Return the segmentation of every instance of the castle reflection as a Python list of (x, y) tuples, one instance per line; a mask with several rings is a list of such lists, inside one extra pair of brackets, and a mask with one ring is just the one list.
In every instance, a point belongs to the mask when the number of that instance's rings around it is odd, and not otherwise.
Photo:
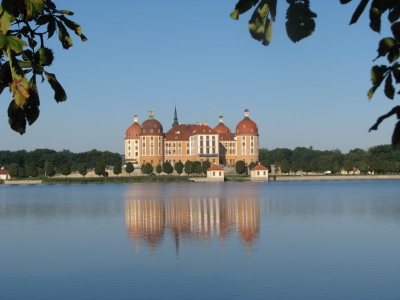
[(227, 238), (232, 235), (236, 235), (245, 245), (248, 253), (251, 252), (251, 246), (258, 240), (260, 227), (260, 208), (259, 199), (255, 198), (227, 199), (212, 198), (204, 199), (197, 199), (147, 200), (125, 200), (126, 214), (126, 226), (128, 235), (135, 243), (137, 251), (139, 251), (141, 243), (150, 248), (153, 253), (161, 243), (166, 235), (170, 235), (174, 240), (177, 254), (178, 255), (180, 242), (194, 240), (207, 243), (211, 238), (216, 237), (220, 239), (223, 247)]

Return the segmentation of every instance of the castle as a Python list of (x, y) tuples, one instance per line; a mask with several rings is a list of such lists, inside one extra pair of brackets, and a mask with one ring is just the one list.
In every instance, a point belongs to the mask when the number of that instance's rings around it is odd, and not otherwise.
[(150, 109), (148, 118), (140, 125), (138, 121), (138, 116), (134, 115), (134, 123), (125, 131), (125, 161), (140, 165), (144, 164), (148, 162), (155, 166), (164, 162), (168, 161), (174, 166), (175, 162), (200, 161), (208, 160), (211, 164), (230, 165), (235, 165), (237, 161), (242, 160), (248, 163), (254, 162), (258, 160), (259, 139), (258, 128), (257, 124), (249, 118), (249, 110), (246, 108), (244, 112), (244, 118), (237, 125), (234, 134), (223, 122), (223, 115), (219, 116), (219, 124), (212, 129), (206, 122), (193, 124), (182, 124), (178, 122), (176, 107), (175, 106), (174, 119), (172, 127), (168, 132), (164, 133), (162, 124), (154, 118), (154, 111)]

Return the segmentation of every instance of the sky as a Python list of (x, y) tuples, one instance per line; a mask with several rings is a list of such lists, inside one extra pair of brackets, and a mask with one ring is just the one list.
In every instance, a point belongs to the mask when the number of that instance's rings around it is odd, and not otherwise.
[(38, 85), (41, 102), (39, 119), (21, 135), (11, 130), (8, 123), (7, 109), (12, 97), (6, 89), (0, 96), (0, 150), (31, 150), (47, 148), (59, 151), (65, 149), (75, 152), (85, 152), (93, 149), (123, 153), (125, 131), (133, 122), (133, 117), (137, 113), (140, 124), (148, 118), (150, 108), (154, 109), (154, 117), (163, 124), (164, 132), (169, 130), (173, 122), (175, 104), (177, 109), (179, 122), (189, 124), (206, 121), (212, 127), (216, 126), (221, 113), (227, 126), (233, 131), (244, 116), (244, 110), (248, 108), (251, 120), (257, 123), (259, 130), (259, 147), (271, 149), (279, 148), (312, 147), (317, 150), (329, 150), (338, 149), (345, 153), (354, 148), (367, 149), (375, 145), (389, 144), (396, 119), (392, 117), (381, 124), (378, 131), (367, 132), (377, 119), (397, 105), (398, 97), (393, 100), (386, 99), (381, 86), (369, 102), (366, 95), (371, 86), (370, 69), (375, 64), (387, 64), (385, 57), (373, 62), (380, 39), (389, 36), (387, 14), (383, 18), (384, 29), (380, 35), (369, 29), (368, 10), (355, 25), (348, 25), (358, 1), (343, 6), (338, 1), (311, 0), (311, 9), (317, 14), (315, 34), (297, 43), (290, 42), (285, 30), (286, 1), (279, 0), (272, 40), (269, 46), (264, 46), (249, 35), (247, 24), (253, 11), (242, 14), (236, 22), (229, 17), (237, 1), (233, 0), (204, 1), (158, 0), (141, 1), (137, 0), (97, 1), (93, 0), (55, 0), (58, 9), (68, 9), (75, 13), (70, 19), (80, 24), (88, 41), (84, 43), (71, 31), (74, 46), (67, 50), (63, 49), (56, 36), (45, 43), (55, 51), (55, 59), (52, 66), (46, 68), (47, 72), (54, 73), (66, 91), (69, 100), (56, 104), (52, 90), (46, 81)]

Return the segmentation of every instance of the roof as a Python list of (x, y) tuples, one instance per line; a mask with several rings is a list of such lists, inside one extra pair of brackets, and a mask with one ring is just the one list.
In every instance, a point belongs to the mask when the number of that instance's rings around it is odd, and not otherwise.
[(249, 118), (245, 118), (237, 124), (236, 129), (236, 134), (239, 135), (244, 134), (248, 134), (257, 135), (258, 133), (258, 127), (255, 122), (249, 119)]
[(138, 123), (134, 123), (127, 129), (125, 135), (125, 139), (131, 139), (137, 137), (138, 139), (141, 133), (140, 130), (141, 129), (139, 124)]
[(257, 170), (262, 171), (267, 170), (269, 169), (265, 167), (259, 163), (259, 164), (252, 168), (251, 170)]
[(212, 128), (202, 123), (200, 124), (181, 124), (173, 126), (165, 135), (166, 140), (181, 140), (188, 141), (190, 136), (200, 134), (217, 134)]
[(0, 169), (0, 175), (7, 175), (10, 173), (8, 171), (4, 169)]
[(220, 165), (214, 164), (209, 168), (208, 167), (207, 171), (218, 171), (225, 170), (219, 166)]

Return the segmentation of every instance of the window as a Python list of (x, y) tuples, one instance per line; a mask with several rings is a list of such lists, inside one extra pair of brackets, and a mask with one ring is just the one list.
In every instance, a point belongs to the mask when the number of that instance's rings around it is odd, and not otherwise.
[(212, 136), (212, 140), (215, 140), (215, 136)]
[(223, 173), (219, 172), (219, 176), (223, 175), (221, 174)]
[(153, 160), (151, 160), (151, 164), (153, 164)]
[[(154, 137), (152, 136), (151, 135), (150, 140), (153, 140)], [(152, 130), (152, 129), (151, 128), (151, 130)]]
[(137, 157), (138, 156), (138, 152), (135, 152), (135, 157)]
[(260, 175), (258, 170), (257, 172), (257, 176), (259, 176)]
[(213, 172), (213, 176), (215, 176), (215, 172)]
[(189, 155), (189, 150), (187, 150), (187, 155)]
[(266, 171), (263, 171), (263, 174), (266, 175)]
[(129, 158), (131, 156), (131, 152), (129, 152), (128, 154)]
[(153, 133), (153, 129), (150, 129), (150, 133)]

